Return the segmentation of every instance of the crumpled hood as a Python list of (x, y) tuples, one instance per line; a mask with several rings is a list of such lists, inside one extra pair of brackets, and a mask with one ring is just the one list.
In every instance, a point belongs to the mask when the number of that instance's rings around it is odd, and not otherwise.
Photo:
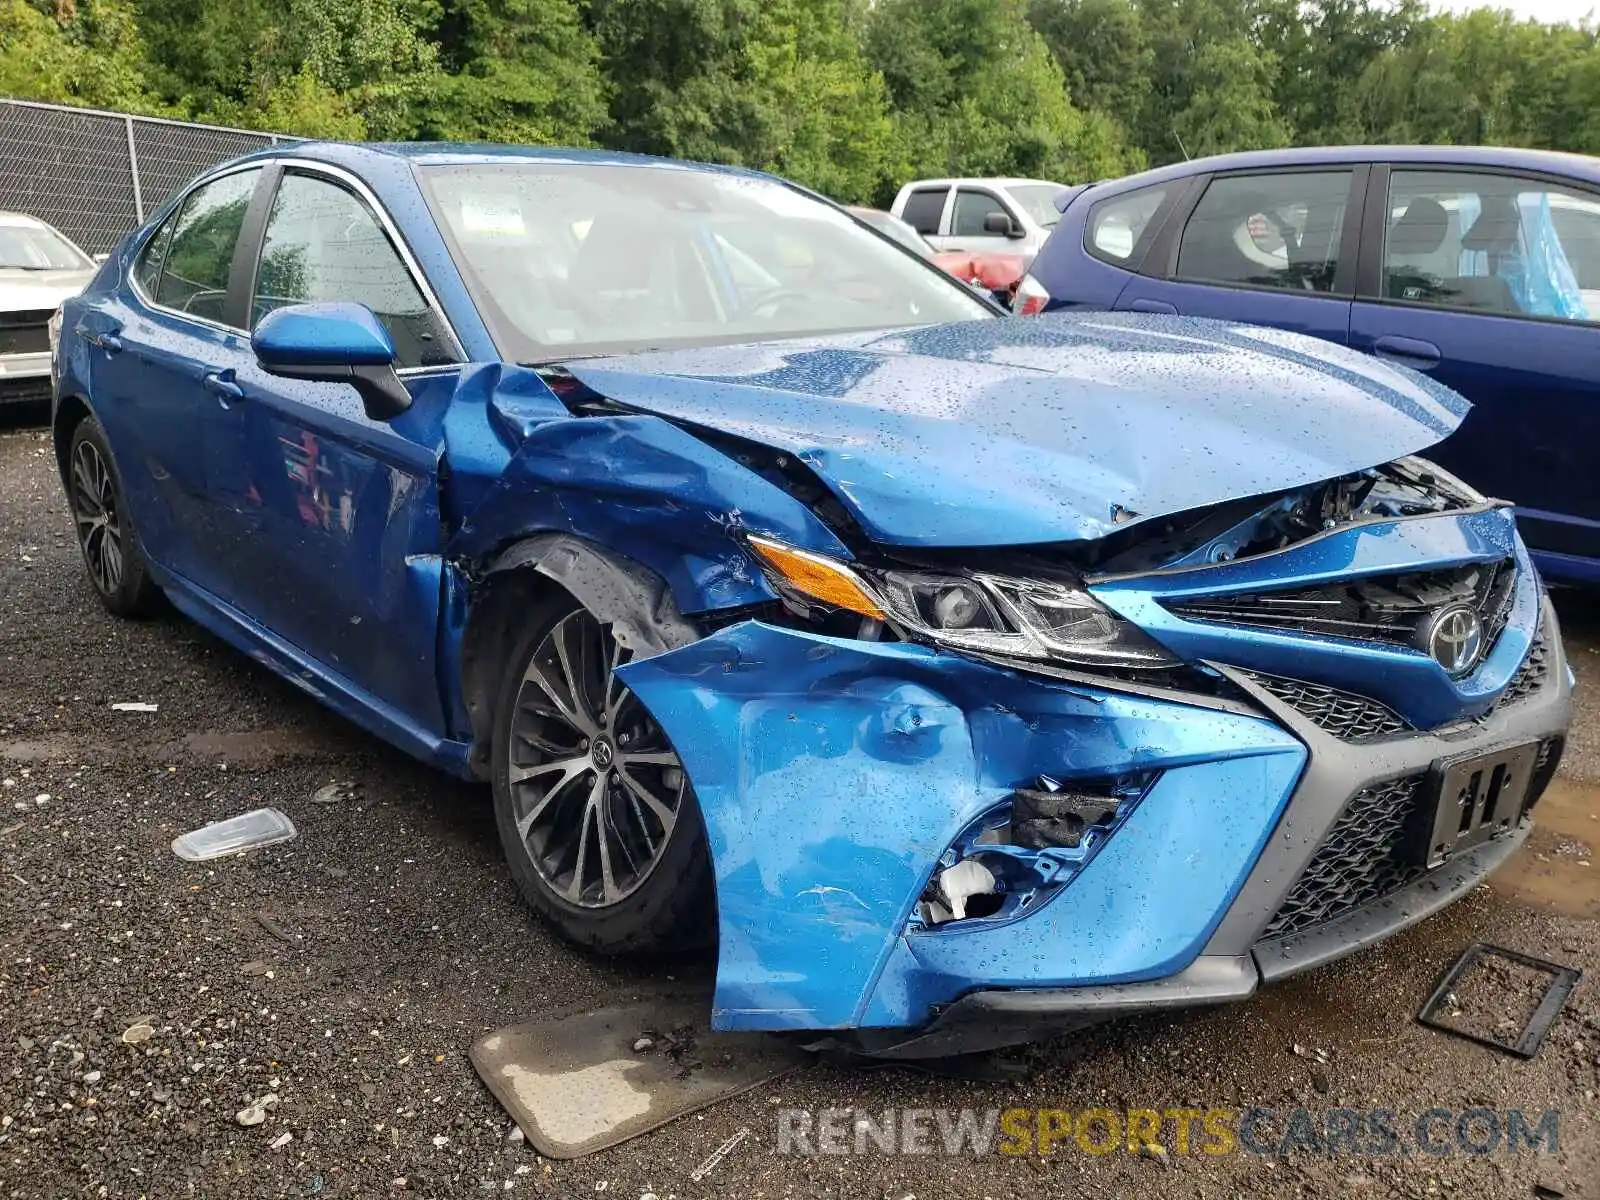
[(1008, 319), (776, 343), (676, 350), (570, 363), (566, 369), (586, 386), (616, 402), (694, 425), (712, 428), (794, 454), (827, 484), (875, 541), (908, 546), (1016, 545), (1097, 538), (1133, 521), (1321, 481), (1421, 450), (1453, 432), (1469, 408), (1465, 399), (1426, 378), (1332, 344), (1273, 329), (1167, 316), (1096, 313)]

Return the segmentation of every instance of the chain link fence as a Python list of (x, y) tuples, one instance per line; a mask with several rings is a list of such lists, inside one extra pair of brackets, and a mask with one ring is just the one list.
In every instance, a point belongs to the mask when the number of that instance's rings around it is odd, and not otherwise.
[(108, 251), (179, 187), (213, 164), (287, 139), (280, 136), (228, 128), (0, 98), (0, 210), (24, 212), (51, 223), (92, 254)]

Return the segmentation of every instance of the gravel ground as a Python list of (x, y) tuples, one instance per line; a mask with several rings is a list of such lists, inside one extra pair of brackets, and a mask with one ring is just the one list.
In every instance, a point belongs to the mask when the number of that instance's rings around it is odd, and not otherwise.
[[(903, 1070), (818, 1066), (587, 1160), (551, 1163), (508, 1136), (508, 1121), (474, 1074), (465, 1051), (484, 1032), (562, 1007), (614, 1001), (674, 968), (605, 965), (565, 947), (520, 906), (501, 864), (485, 792), (442, 778), (327, 714), (312, 701), (182, 618), (123, 624), (104, 616), (84, 579), (42, 433), (0, 431), (0, 1165), (0, 1197), (574, 1194), (773, 1197), (1248, 1196), (1600, 1196), (1600, 1006), (1593, 969), (1600, 956), (1600, 868), (1589, 865), (1600, 836), (1600, 707), (1587, 706), (1541, 828), (1493, 884), (1385, 946), (1221, 1009), (1135, 1020), (1026, 1051), (1020, 1081), (974, 1084)], [(1395, 1110), (1404, 1142), (1413, 1117), (1431, 1108), (1560, 1109), (1558, 1153), (1348, 1154), (1088, 1155), (1067, 1140), (1050, 1155), (797, 1156), (776, 1153), (779, 1109), (1254, 1107)], [(1410, 1021), (1446, 964), (1477, 938), (1590, 969), (1536, 1058), (1526, 1063), (1420, 1027)], [(268, 803), (288, 812), (300, 830), (296, 841), (208, 866), (180, 862), (168, 845), (184, 829)], [(1600, 695), (1600, 602), (1574, 593), (1559, 598), (1586, 696)], [(729, 1137), (751, 1132), (698, 1182), (690, 1173)], [(310, 796), (335, 779), (355, 782), (355, 795), (321, 806)], [(261, 1124), (241, 1126), (237, 1113), (271, 1093)], [(113, 712), (125, 700), (158, 704), (156, 714)]]

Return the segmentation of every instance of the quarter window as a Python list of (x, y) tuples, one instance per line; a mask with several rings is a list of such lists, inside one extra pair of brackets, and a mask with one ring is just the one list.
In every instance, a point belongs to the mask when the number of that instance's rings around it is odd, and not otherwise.
[(903, 220), (925, 236), (939, 234), (939, 226), (948, 193), (948, 187), (914, 190), (907, 199), (902, 215)]
[[(231, 265), (244, 219), (260, 169), (252, 169), (227, 175), (197, 189), (187, 197), (175, 219), (154, 292), (154, 300), (162, 306), (220, 323), (224, 320)], [(161, 235), (150, 249), (156, 249)]]
[(385, 324), (396, 346), (396, 365), (404, 368), (454, 362), (441, 324), (372, 211), (348, 189), (319, 177), (290, 173), (282, 178), (267, 223), (251, 308), (252, 324), (274, 308), (297, 303), (340, 301), (364, 304)]
[(1154, 186), (1105, 200), (1092, 208), (1088, 222), (1086, 243), (1091, 253), (1098, 257), (1120, 263), (1131, 257), (1152, 220), (1166, 200), (1168, 189), (1164, 186)]
[(1180, 242), (1177, 275), (1186, 280), (1324, 293), (1333, 289), (1351, 184), (1350, 170), (1218, 177), (1208, 187), (1185, 228)]
[(1527, 177), (1481, 173), (1396, 170), (1392, 173), (1383, 267), (1383, 292), (1387, 299), (1508, 316), (1532, 316), (1577, 321), (1600, 321), (1600, 196)]
[(998, 199), (988, 193), (960, 188), (957, 192), (951, 225), (951, 235), (961, 237), (989, 237), (1004, 236), (993, 233), (986, 228), (985, 223), (989, 216), (997, 214), (1010, 220), (1010, 215)]
[(176, 218), (175, 216), (167, 219), (150, 238), (135, 269), (136, 280), (147, 296), (154, 298)]

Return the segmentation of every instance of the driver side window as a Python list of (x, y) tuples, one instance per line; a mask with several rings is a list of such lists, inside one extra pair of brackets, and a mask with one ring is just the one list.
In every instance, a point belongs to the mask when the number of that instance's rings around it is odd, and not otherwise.
[(445, 332), (377, 218), (357, 196), (333, 181), (305, 174), (287, 173), (282, 178), (267, 221), (251, 305), (251, 325), (275, 308), (296, 303), (339, 301), (359, 303), (371, 309), (388, 330), (396, 348), (396, 368), (449, 364), (454, 361)]
[(1180, 244), (1176, 276), (1183, 280), (1324, 293), (1331, 292), (1337, 270), (1352, 177), (1350, 170), (1221, 177), (1212, 181), (1187, 223)]

